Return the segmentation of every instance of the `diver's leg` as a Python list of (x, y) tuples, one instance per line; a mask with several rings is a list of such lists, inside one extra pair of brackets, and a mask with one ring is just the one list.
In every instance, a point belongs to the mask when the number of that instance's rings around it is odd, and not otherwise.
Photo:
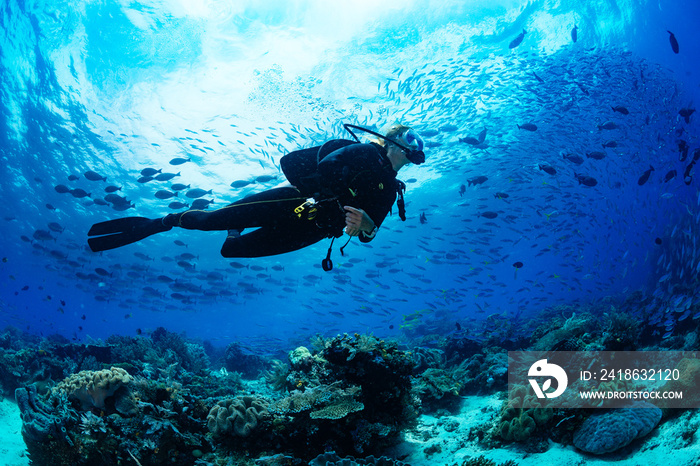
[(260, 257), (281, 254), (297, 250), (315, 243), (328, 236), (327, 232), (317, 227), (313, 221), (302, 219), (292, 222), (286, 222), (274, 227), (263, 227), (246, 234), (238, 236), (228, 236), (221, 249), (222, 256), (227, 258), (240, 257)]
[(210, 211), (198, 210), (190, 210), (175, 214), (170, 214), (163, 218), (163, 224), (167, 226), (178, 226), (182, 228), (207, 231), (222, 230), (241, 230), (248, 228), (273, 225), (279, 221), (283, 221), (294, 215), (294, 209), (305, 202), (306, 198), (295, 188), (288, 187), (269, 190), (249, 196), (219, 209)]

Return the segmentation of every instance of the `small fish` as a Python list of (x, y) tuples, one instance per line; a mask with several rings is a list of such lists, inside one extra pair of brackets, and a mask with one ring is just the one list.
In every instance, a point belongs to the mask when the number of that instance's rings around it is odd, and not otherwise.
[(108, 178), (104, 177), (97, 173), (91, 170), (88, 171), (84, 173), (85, 178), (91, 181), (106, 181), (107, 179)]
[(616, 112), (620, 113), (624, 115), (628, 115), (629, 114), (629, 110), (626, 107), (622, 106), (613, 106), (615, 107), (611, 107), (614, 112)]
[(488, 219), (496, 219), (494, 218), (498, 217), (498, 213), (491, 211), (487, 211), (476, 214), (481, 217), (484, 217)]
[(573, 42), (576, 43), (577, 41), (577, 29), (578, 29), (577, 25), (574, 25), (573, 29), (571, 31), (571, 37)]
[(197, 199), (195, 200), (194, 200), (191, 206), (192, 209), (202, 210), (207, 209), (209, 205), (214, 203), (213, 199), (209, 200), (203, 199)]
[(267, 175), (263, 175), (255, 178), (255, 181), (259, 183), (264, 183), (277, 179), (277, 177), (275, 176)]
[(677, 40), (675, 36), (672, 32), (667, 30), (668, 33), (670, 34), (669, 39), (672, 49), (675, 54), (679, 54), (679, 45)]
[(173, 197), (178, 196), (179, 192), (175, 192), (175, 193), (165, 190), (160, 190), (155, 193), (155, 197), (162, 200), (168, 199)]
[(661, 245), (663, 241), (662, 240), (661, 238), (657, 237), (655, 239), (655, 244), (660, 245)]
[(695, 111), (695, 109), (691, 108), (683, 108), (679, 111), (679, 115), (684, 118), (685, 121), (688, 125), (690, 122), (690, 117)]
[(539, 164), (539, 169), (551, 175), (555, 175), (557, 173), (554, 167), (544, 164)]
[(459, 142), (466, 143), (472, 145), (476, 145), (480, 144), (480, 142), (477, 138), (466, 136), (468, 137), (460, 138), (459, 137)]
[(140, 173), (142, 177), (152, 177), (156, 175), (157, 174), (162, 172), (162, 168), (157, 170), (153, 168), (144, 168)]
[(616, 148), (618, 144), (617, 143), (615, 140), (611, 140), (602, 144), (603, 148)]
[(519, 128), (517, 129), (522, 129), (533, 132), (536, 131), (537, 131), (537, 127), (535, 124), (529, 123), (525, 123), (521, 125), (515, 125)]
[(650, 168), (643, 173), (638, 180), (638, 185), (644, 185), (648, 180), (650, 176), (652, 171), (654, 171), (653, 165), (652, 167), (650, 164)]
[(524, 264), (522, 262), (518, 261), (514, 263), (513, 262), (513, 267), (515, 267), (517, 269), (522, 268)]
[(681, 162), (685, 161), (688, 155), (689, 146), (685, 140), (681, 140), (678, 142), (679, 154), (679, 159)]
[(615, 123), (611, 121), (608, 121), (601, 125), (597, 125), (598, 129), (601, 130), (610, 130), (617, 129), (618, 127)]
[(212, 190), (205, 191), (205, 190), (199, 188), (195, 188), (190, 190), (185, 195), (189, 198), (198, 198), (208, 194), (212, 194)]
[(173, 191), (179, 191), (190, 188), (190, 185), (186, 185), (181, 183), (176, 183), (170, 186)]
[(606, 156), (607, 155), (603, 152), (595, 151), (585, 154), (587, 158), (591, 158), (597, 160), (601, 160), (605, 158)]
[(497, 199), (505, 199), (509, 197), (508, 193), (498, 192), (493, 196)]
[(540, 77), (534, 72), (533, 73), (534, 77), (536, 78), (538, 82), (543, 83), (544, 83), (544, 80)]
[(105, 188), (105, 192), (109, 193), (113, 193), (122, 189), (123, 188), (111, 185)]
[(186, 158), (181, 158), (177, 157), (179, 158), (174, 158), (169, 161), (169, 164), (174, 166), (183, 164), (187, 162), (190, 162), (191, 160), (190, 158), (184, 159)]
[(586, 186), (593, 187), (597, 185), (597, 180), (594, 178), (590, 176), (577, 174), (578, 173), (574, 173), (575, 176), (579, 183), (580, 184), (582, 184)]
[(425, 213), (423, 212), (422, 212), (419, 217), (419, 220), (421, 224), (426, 224), (427, 222), (427, 218)]
[(75, 181), (79, 179), (79, 176), (72, 174), (68, 176), (68, 180), (71, 181)]
[(677, 173), (676, 170), (671, 170), (666, 174), (664, 178), (664, 182), (668, 182), (676, 177)]
[(466, 185), (462, 184), (460, 187), (459, 192), (461, 198), (466, 191)]
[(177, 210), (189, 207), (189, 205), (185, 203), (177, 201), (173, 201), (175, 202), (172, 202), (167, 206), (171, 209)]
[(509, 49), (513, 49), (519, 46), (522, 42), (527, 31), (524, 28), (523, 31), (514, 39), (509, 43)]
[(48, 203), (44, 205), (47, 209), (55, 212), (57, 209), (52, 204)]
[(238, 180), (233, 182), (229, 185), (233, 188), (241, 188), (249, 185), (253, 182), (250, 181), (244, 180)]
[(155, 176), (155, 180), (160, 181), (168, 181), (177, 176), (180, 176), (180, 172), (179, 172), (175, 174), (171, 173), (162, 173)]
[(62, 233), (65, 229), (65, 227), (64, 227), (59, 224), (55, 222), (52, 222), (48, 224), (49, 229), (53, 231), (58, 233)]
[(54, 188), (57, 193), (63, 194), (68, 193), (70, 192), (70, 188), (67, 187), (67, 186), (60, 184), (54, 187)]
[(575, 164), (580, 165), (584, 162), (583, 158), (575, 154), (565, 154), (564, 153), (563, 158)]
[(90, 197), (90, 193), (88, 193), (82, 189), (78, 188), (76, 188), (69, 191), (72, 196), (78, 198)]
[(467, 180), (469, 186), (474, 185), (482, 184), (489, 179), (485, 176), (478, 176)]

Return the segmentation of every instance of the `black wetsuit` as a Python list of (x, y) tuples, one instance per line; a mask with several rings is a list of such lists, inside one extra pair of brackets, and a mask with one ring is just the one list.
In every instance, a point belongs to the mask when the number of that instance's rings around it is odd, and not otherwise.
[[(211, 211), (192, 210), (170, 215), (174, 220), (174, 226), (205, 231), (257, 229), (245, 234), (228, 236), (221, 250), (223, 257), (258, 257), (279, 254), (296, 250), (315, 243), (324, 238), (342, 236), (345, 225), (345, 212), (342, 206), (351, 206), (365, 211), (377, 226), (381, 224), (395, 202), (400, 184), (383, 147), (375, 143), (363, 144), (340, 140), (329, 141), (342, 147), (327, 154), (317, 164), (316, 155), (320, 148), (305, 149), (288, 154), (289, 160), (312, 160), (304, 170), (314, 176), (303, 178), (290, 175), (282, 163), (285, 174), (294, 187), (277, 188), (252, 195), (219, 209)], [(312, 196), (317, 202), (313, 207), (309, 205), (299, 212), (294, 212)], [(360, 242), (369, 242), (372, 238), (366, 236), (363, 231), (359, 236)]]

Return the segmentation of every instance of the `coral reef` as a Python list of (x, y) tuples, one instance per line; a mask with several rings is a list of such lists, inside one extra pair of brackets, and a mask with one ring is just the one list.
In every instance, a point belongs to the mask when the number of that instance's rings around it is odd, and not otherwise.
[(69, 377), (57, 385), (54, 390), (63, 391), (69, 399), (78, 399), (82, 410), (88, 410), (92, 408), (104, 408), (105, 404), (105, 399), (115, 394), (117, 390), (131, 381), (131, 377), (124, 369), (113, 367), (109, 370), (93, 371), (82, 371)]
[(581, 450), (592, 454), (599, 455), (616, 451), (628, 445), (636, 439), (646, 436), (654, 429), (661, 419), (662, 413), (660, 409), (646, 402), (638, 402), (627, 408), (614, 409), (601, 414), (595, 414), (588, 418), (574, 434), (573, 441), (575, 446)]
[(207, 417), (207, 426), (209, 430), (214, 436), (233, 435), (241, 437), (247, 437), (257, 426), (259, 421), (265, 418), (268, 414), (267, 408), (268, 404), (267, 400), (252, 396), (242, 396), (231, 399), (223, 400), (217, 403), (210, 411)]
[[(497, 432), (503, 440), (521, 442), (526, 440), (533, 436), (537, 429), (546, 425), (553, 418), (553, 409), (548, 407), (520, 408), (515, 408), (511, 405), (524, 405), (527, 397), (527, 405), (530, 406), (540, 404), (534, 395), (530, 394), (526, 386), (520, 386), (512, 391), (511, 398), (501, 412), (500, 421), (497, 427)], [(516, 401), (513, 399), (520, 399)]]

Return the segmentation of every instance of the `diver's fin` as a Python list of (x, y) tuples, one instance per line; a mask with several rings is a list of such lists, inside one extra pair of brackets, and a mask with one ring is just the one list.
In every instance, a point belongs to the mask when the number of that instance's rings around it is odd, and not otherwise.
[(170, 230), (172, 227), (163, 225), (161, 218), (153, 219), (141, 217), (127, 217), (99, 223), (92, 226), (87, 235), (92, 237), (88, 239), (88, 245), (93, 252), (98, 252), (116, 248), (139, 241), (154, 234)]
[(133, 228), (146, 225), (151, 223), (152, 219), (141, 217), (125, 217), (93, 224), (88, 232), (88, 236), (97, 236), (109, 234), (127, 232), (132, 230)]

